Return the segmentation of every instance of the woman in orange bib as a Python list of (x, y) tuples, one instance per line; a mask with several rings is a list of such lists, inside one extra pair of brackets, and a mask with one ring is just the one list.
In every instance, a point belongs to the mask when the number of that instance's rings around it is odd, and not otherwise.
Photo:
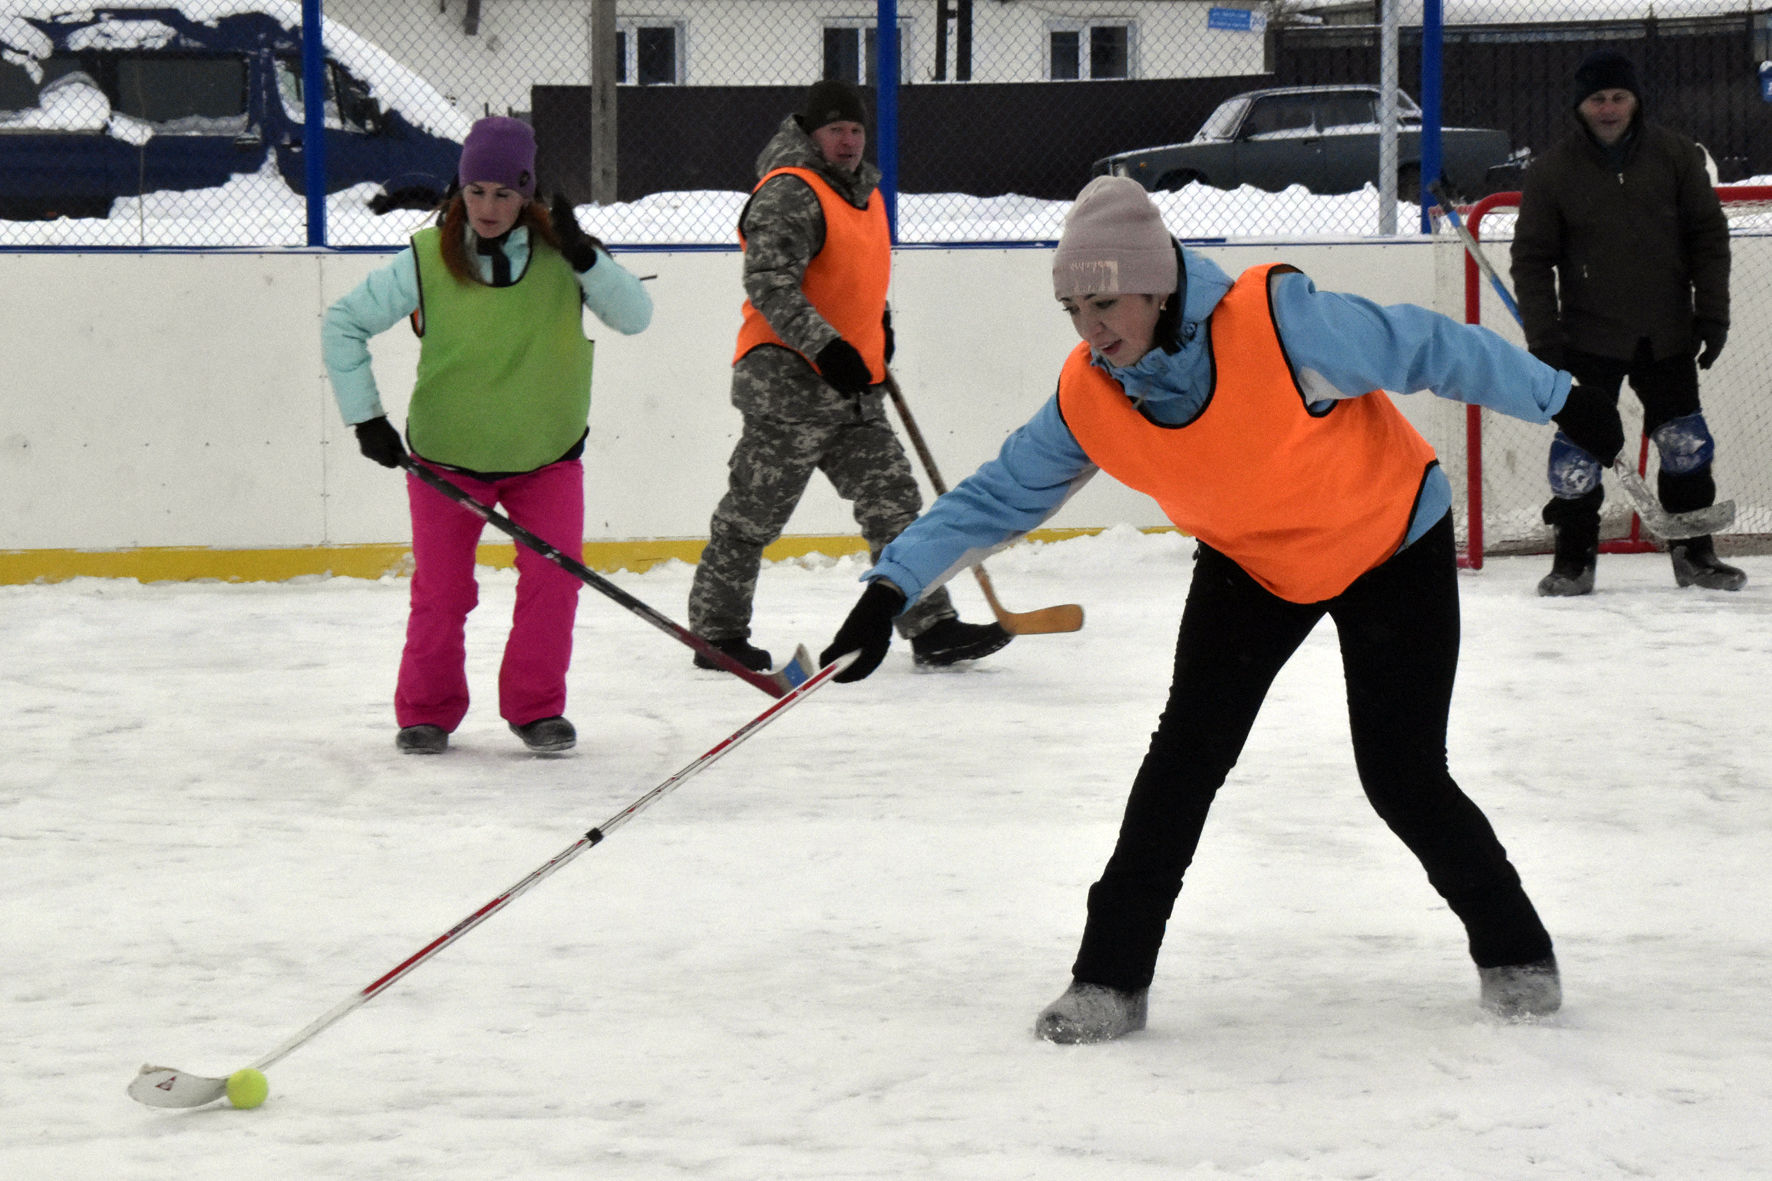
[(978, 555), (1036, 527), (1098, 469), (1153, 497), (1176, 525), (1199, 540), (1168, 699), (1131, 790), (1115, 851), (1089, 894), (1087, 922), (1069, 988), (1037, 1017), (1036, 1034), (1055, 1043), (1102, 1042), (1142, 1028), (1162, 936), (1215, 795), (1235, 765), (1274, 677), (1325, 615), (1338, 628), (1356, 766), (1370, 804), (1423, 864), (1429, 882), (1464, 925), (1484, 1008), (1503, 1017), (1542, 1016), (1560, 1007), (1561, 986), (1551, 940), (1488, 821), (1447, 772), (1446, 733), (1460, 634), (1450, 488), (1432, 449), (1381, 391), (1426, 391), (1542, 423), (1563, 407), (1571, 379), (1489, 332), (1412, 305), (1381, 306), (1353, 295), (1322, 292), (1287, 265), (1256, 265), (1235, 278), (1172, 239), (1150, 197), (1130, 178), (1102, 177), (1087, 185), (1068, 214), (1053, 268), (1055, 295), (1082, 340), (1062, 368), (1057, 392), (987, 463), (936, 503), (882, 552), (865, 591), (821, 659), (858, 649), (864, 656), (837, 680), (865, 678), (885, 655), (893, 616)]

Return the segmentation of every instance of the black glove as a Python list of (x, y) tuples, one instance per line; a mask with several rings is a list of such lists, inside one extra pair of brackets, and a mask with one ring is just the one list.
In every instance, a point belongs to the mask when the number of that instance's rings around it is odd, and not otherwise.
[(879, 666), (890, 645), (894, 619), (905, 606), (906, 595), (884, 579), (876, 579), (870, 583), (835, 635), (831, 643), (820, 655), (820, 667), (827, 665), (837, 657), (852, 651), (862, 653), (857, 661), (832, 679), (845, 683), (863, 680)]
[(1698, 353), (1697, 364), (1700, 369), (1708, 370), (1717, 359), (1724, 347), (1728, 334), (1727, 326), (1716, 321), (1700, 320), (1694, 326), (1702, 346)]
[(815, 364), (825, 381), (840, 392), (851, 395), (858, 395), (864, 392), (873, 384), (871, 374), (866, 363), (856, 349), (843, 338), (838, 337), (822, 348), (815, 357)]
[(443, 194), (435, 188), (424, 185), (401, 186), (392, 190), (383, 189), (372, 195), (366, 206), (378, 215), (401, 209), (428, 211), (439, 208), (443, 202)]
[(556, 194), (552, 199), (550, 207), (551, 220), (560, 243), (560, 252), (575, 272), (581, 273), (592, 268), (597, 260), (597, 252), (602, 243), (593, 236), (586, 234), (578, 224), (572, 204), (564, 195)]
[(1564, 347), (1561, 343), (1549, 342), (1528, 347), (1530, 353), (1539, 360), (1555, 369), (1564, 370), (1566, 360)]
[(387, 468), (399, 467), (406, 452), (399, 433), (385, 416), (379, 416), (355, 425), (354, 429), (361, 453), (366, 457)]
[(1610, 467), (1622, 450), (1624, 443), (1623, 429), (1616, 406), (1608, 397), (1589, 387), (1577, 385), (1572, 388), (1563, 409), (1553, 415), (1553, 420), (1572, 443), (1590, 455), (1604, 467)]
[(882, 322), (884, 333), (884, 360), (889, 364), (893, 359), (895, 352), (895, 337), (893, 329), (890, 308), (884, 309)]

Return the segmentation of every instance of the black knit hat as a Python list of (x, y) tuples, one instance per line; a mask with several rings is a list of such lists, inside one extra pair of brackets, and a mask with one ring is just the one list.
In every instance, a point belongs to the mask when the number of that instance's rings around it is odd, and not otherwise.
[(1571, 95), (1571, 106), (1578, 106), (1587, 98), (1599, 90), (1620, 89), (1629, 91), (1641, 101), (1642, 96), (1634, 66), (1622, 53), (1612, 49), (1600, 49), (1592, 52), (1585, 57), (1574, 73)]
[(831, 123), (845, 121), (866, 125), (866, 113), (860, 94), (853, 86), (839, 79), (825, 79), (814, 84), (809, 90), (797, 117), (803, 129), (809, 133)]

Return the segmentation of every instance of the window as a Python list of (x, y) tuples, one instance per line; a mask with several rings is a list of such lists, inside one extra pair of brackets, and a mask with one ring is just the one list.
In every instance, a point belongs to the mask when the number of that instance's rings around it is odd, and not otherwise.
[(618, 85), (678, 85), (684, 82), (683, 59), (683, 28), (681, 23), (656, 23), (646, 24), (621, 22), (617, 31)]
[(1253, 100), (1247, 97), (1237, 97), (1220, 104), (1202, 125), (1196, 136), (1197, 140), (1221, 140), (1230, 138), (1235, 132)]
[(1270, 96), (1257, 100), (1242, 125), (1240, 133), (1245, 138), (1311, 130), (1314, 126), (1313, 99), (1309, 94)]
[(1378, 122), (1376, 107), (1378, 96), (1374, 94), (1350, 94), (1326, 96), (1319, 100), (1315, 116), (1316, 125), (1320, 130), (1335, 127), (1372, 125)]
[(247, 61), (242, 57), (172, 57), (158, 56), (124, 56), (117, 61), (114, 109), (172, 133), (212, 133), (235, 125), (245, 127), (247, 102)]
[[(823, 30), (823, 77), (840, 79), (858, 86), (873, 86), (877, 80), (878, 42), (875, 22), (859, 20), (828, 21)], [(910, 32), (910, 22), (902, 20), (899, 24), (899, 81), (906, 81), (904, 48)]]
[(110, 121), (113, 108), (94, 73), (103, 74), (102, 63), (93, 60), (88, 71), (76, 57), (59, 55), (31, 63), (32, 69), (11, 61), (0, 61), (0, 120), (8, 121), (7, 131), (95, 132), (104, 130)]
[(1048, 23), (1047, 77), (1051, 80), (1128, 79), (1134, 77), (1135, 26), (1130, 23), (1107, 23), (1056, 21)]
[(10, 61), (0, 60), (0, 111), (16, 111), (29, 109), (38, 106), (39, 83), (22, 66)]
[[(334, 62), (328, 61), (323, 72), (325, 89), (323, 118), (326, 128), (372, 134), (381, 129), (382, 110), (365, 85)], [(279, 95), (289, 119), (299, 122), (304, 120), (302, 61), (292, 57), (278, 57), (276, 73)]]

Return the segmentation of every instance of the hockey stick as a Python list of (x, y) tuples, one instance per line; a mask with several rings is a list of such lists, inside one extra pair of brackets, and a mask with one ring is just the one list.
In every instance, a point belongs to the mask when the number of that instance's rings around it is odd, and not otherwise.
[[(1012, 635), (1043, 634), (1074, 632), (1083, 626), (1083, 607), (1074, 603), (1043, 608), (1027, 612), (1010, 612), (1003, 607), (981, 562), (971, 567), (983, 594), (999, 625)], [(944, 495), (948, 490), (938, 471), (933, 457), (909, 409), (895, 377), (888, 369), (884, 385), (937, 495)]]
[(409, 455), (402, 458), (401, 466), (420, 480), (591, 587), (725, 669), (777, 698), (808, 679), (813, 669), (812, 658), (804, 645), (798, 646), (794, 656), (780, 668), (766, 672), (754, 671), (712, 644), (679, 625), (502, 514), (474, 499), (471, 495)]
[[(1614, 461), (1611, 469), (1645, 527), (1663, 540), (1675, 540), (1711, 534), (1726, 528), (1734, 521), (1736, 509), (1733, 499), (1719, 502), (1703, 508), (1677, 513), (1666, 510), (1627, 457), (1621, 453)], [(1523, 319), (1517, 304), (1471, 232), (1464, 224), (1453, 204), (1435, 184), (1429, 187), (1467, 251), (1514, 319), (1523, 326)]]
[(1464, 224), (1454, 204), (1441, 190), (1437, 182), (1428, 186), (1471, 257), (1490, 283), (1495, 292), (1515, 320), (1523, 326), (1523, 320), (1516, 302), (1470, 231)]
[[(407, 974), (498, 912), (522, 894), (601, 841), (658, 800), (704, 770), (776, 718), (826, 684), (858, 658), (859, 653), (846, 653), (821, 669), (712, 748), (609, 818), (383, 975), (317, 1019), (247, 1068), (261, 1071), (279, 1061), (360, 1006), (369, 1002)], [(173, 1068), (145, 1064), (126, 1089), (130, 1097), (146, 1105), (164, 1108), (194, 1108), (210, 1103), (225, 1095), (228, 1079), (202, 1076)]]

